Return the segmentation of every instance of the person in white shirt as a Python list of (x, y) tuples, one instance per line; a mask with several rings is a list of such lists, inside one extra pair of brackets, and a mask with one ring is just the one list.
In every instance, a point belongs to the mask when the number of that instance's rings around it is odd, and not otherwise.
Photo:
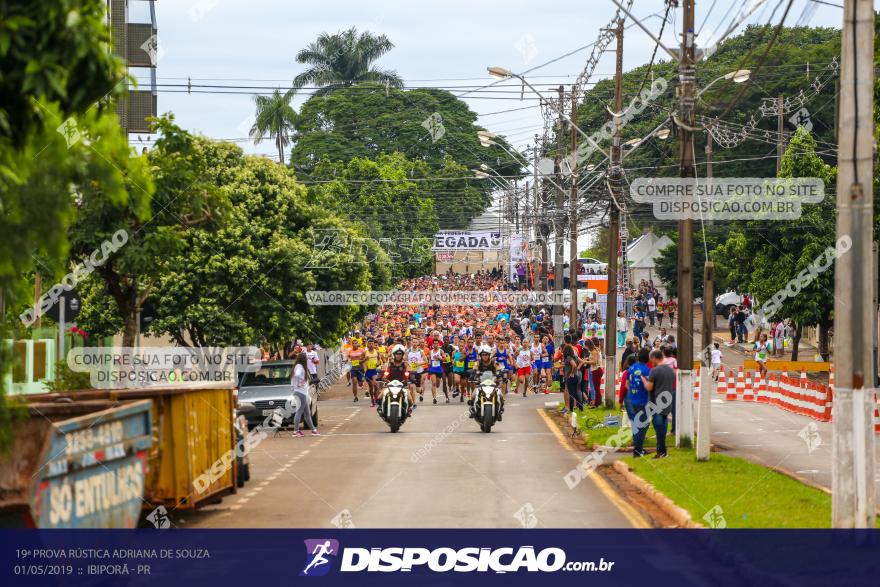
[(716, 342), (713, 349), (711, 350), (710, 355), (711, 355), (710, 359), (712, 371), (712, 377), (714, 381), (718, 381), (718, 377), (720, 372), (721, 366), (722, 354), (720, 350), (719, 343)]
[(306, 348), (307, 368), (311, 385), (312, 384), (318, 384), (317, 367), (320, 362), (320, 358), (313, 344), (309, 343)]
[(774, 332), (774, 355), (783, 356), (784, 352), (785, 324), (782, 320), (776, 324)]
[(653, 296), (649, 296), (647, 300), (648, 315), (649, 319), (650, 326), (655, 326), (656, 310), (656, 301)]
[(628, 331), (628, 323), (623, 310), (619, 310), (617, 316), (616, 321), (617, 343), (617, 348), (624, 348), (626, 345), (626, 339)]
[(523, 386), (523, 397), (527, 394), (529, 376), (531, 373), (532, 359), (532, 355), (526, 343), (523, 341), (515, 359), (517, 370), (517, 382), (515, 388), (514, 393), (518, 393), (519, 383), (522, 382)]
[(312, 420), (308, 390), (309, 380), (308, 380), (306, 367), (307, 363), (307, 358), (305, 353), (300, 352), (296, 358), (293, 370), (291, 382), (296, 408), (293, 421), (294, 430), (293, 437), (300, 437), (304, 436), (300, 429), (300, 424), (304, 417), (306, 425), (310, 428), (312, 435), (319, 435), (317, 429)]

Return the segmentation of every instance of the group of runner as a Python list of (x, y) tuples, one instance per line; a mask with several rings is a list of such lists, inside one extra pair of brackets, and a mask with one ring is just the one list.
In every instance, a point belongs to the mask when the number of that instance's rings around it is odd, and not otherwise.
[[(354, 402), (359, 401), (362, 389), (373, 404), (378, 401), (382, 381), (391, 359), (391, 350), (399, 345), (404, 349), (411, 395), (422, 403), (429, 388), (434, 405), (442, 400), (448, 403), (457, 397), (462, 403), (474, 390), (473, 378), (482, 354), (486, 354), (497, 367), (498, 379), (503, 393), (548, 394), (561, 366), (562, 356), (553, 342), (550, 312), (542, 306), (526, 306), (514, 309), (503, 305), (476, 305), (470, 306), (433, 304), (429, 301), (423, 305), (402, 306), (394, 305), (384, 306), (362, 323), (346, 341), (342, 351), (350, 364), (349, 379)], [(412, 291), (489, 291), (503, 289), (504, 279), (488, 275), (451, 275), (405, 280), (400, 289)]]

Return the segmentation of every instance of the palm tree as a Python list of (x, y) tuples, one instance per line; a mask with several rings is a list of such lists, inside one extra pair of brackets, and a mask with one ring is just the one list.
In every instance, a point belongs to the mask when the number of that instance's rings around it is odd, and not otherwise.
[(271, 96), (254, 95), (254, 100), (256, 107), (256, 116), (255, 121), (249, 133), (255, 145), (260, 143), (267, 136), (275, 141), (278, 150), (280, 163), (284, 165), (284, 149), (289, 143), (297, 115), (290, 102), (295, 92), (291, 90), (283, 94), (276, 88)]
[(373, 63), (394, 48), (394, 44), (384, 35), (374, 35), (368, 31), (358, 34), (357, 28), (353, 27), (347, 30), (331, 35), (325, 32), (320, 34), (317, 40), (298, 52), (296, 56), (297, 62), (312, 66), (296, 77), (292, 85), (296, 89), (312, 84), (320, 88), (315, 95), (324, 96), (337, 89), (347, 87), (363, 82), (376, 82), (397, 88), (403, 87), (403, 81), (395, 71), (374, 68)]

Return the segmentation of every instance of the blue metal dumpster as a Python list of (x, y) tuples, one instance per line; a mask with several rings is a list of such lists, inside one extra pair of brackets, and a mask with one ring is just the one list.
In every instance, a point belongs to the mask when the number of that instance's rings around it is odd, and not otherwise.
[(151, 446), (151, 400), (126, 401), (91, 400), (85, 402), (28, 403), (30, 418), (14, 425), (15, 440), (11, 454), (0, 460), (0, 527), (75, 528), (132, 528), (137, 526), (142, 507), (149, 450)]

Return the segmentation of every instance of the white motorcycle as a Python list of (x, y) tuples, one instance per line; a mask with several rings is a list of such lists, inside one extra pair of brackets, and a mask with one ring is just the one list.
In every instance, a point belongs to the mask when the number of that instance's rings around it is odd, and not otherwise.
[(409, 416), (409, 401), (407, 391), (405, 384), (399, 381), (393, 380), (387, 383), (382, 394), (377, 411), (380, 416), (389, 426), (391, 432), (396, 433)]
[(480, 425), (483, 432), (487, 433), (491, 432), (492, 427), (496, 422), (501, 421), (504, 408), (503, 405), (503, 400), (499, 391), (495, 375), (489, 371), (485, 371), (481, 375), (475, 389), (472, 408), (472, 413), (474, 418)]

